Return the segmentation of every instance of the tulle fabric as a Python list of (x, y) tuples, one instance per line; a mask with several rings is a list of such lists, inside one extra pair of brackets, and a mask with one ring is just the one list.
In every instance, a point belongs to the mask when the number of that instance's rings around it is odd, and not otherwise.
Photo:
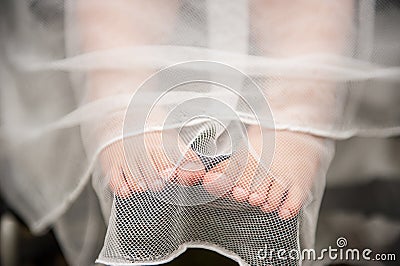
[[(1, 189), (10, 204), (20, 213), (34, 232), (41, 232), (54, 224), (65, 250), (73, 264), (92, 263), (93, 256), (79, 256), (81, 243), (71, 241), (82, 237), (82, 232), (72, 234), (67, 222), (85, 216), (72, 211), (75, 206), (83, 206), (82, 195), (89, 194), (94, 215), (84, 221), (85, 225), (106, 223), (108, 227), (99, 261), (109, 264), (152, 263), (169, 261), (188, 247), (201, 247), (215, 250), (244, 264), (257, 264), (255, 252), (264, 246), (275, 247), (283, 243), (286, 248), (302, 249), (313, 246), (316, 221), (325, 183), (325, 176), (334, 153), (333, 141), (357, 136), (372, 137), (386, 137), (400, 134), (399, 110), (400, 59), (399, 8), (396, 1), (338, 1), (323, 4), (317, 1), (287, 3), (284, 8), (278, 1), (137, 1), (42, 1), (3, 2), (1, 21), (1, 138), (4, 154), (10, 166), (10, 174), (1, 178)], [(180, 162), (184, 153), (192, 150), (200, 156), (208, 155), (208, 137), (197, 149), (193, 148), (193, 142), (207, 130), (217, 127), (215, 121), (198, 120), (189, 125), (181, 126), (188, 119), (180, 112), (165, 115), (190, 99), (194, 104), (185, 108), (193, 115), (199, 114), (217, 117), (225, 126), (210, 137), (216, 142), (225, 145), (213, 152), (213, 157), (230, 156), (232, 161), (260, 157), (262, 166), (252, 166), (260, 177), (267, 176), (287, 189), (295, 185), (285, 180), (286, 169), (281, 167), (274, 175), (267, 175), (270, 168), (274, 169), (271, 146), (288, 147), (281, 156), (289, 161), (293, 154), (318, 161), (317, 166), (299, 170), (302, 177), (314, 176), (312, 184), (301, 183), (307, 196), (301, 212), (295, 219), (282, 223), (276, 216), (267, 216), (258, 209), (221, 197), (209, 198), (206, 191), (195, 190), (202, 204), (164, 204), (166, 194), (159, 195), (150, 189), (124, 198), (110, 184), (116, 159), (120, 155), (132, 159), (128, 170), (139, 172), (148, 187), (150, 177), (156, 174), (142, 146), (144, 133), (184, 128), (179, 146), (174, 135), (165, 140), (174, 162)], [(263, 133), (264, 143), (259, 145), (266, 153), (250, 151), (246, 128), (256, 126)], [(302, 133), (291, 147), (276, 131)], [(191, 84), (168, 90), (186, 79), (208, 79), (216, 84)], [(98, 237), (96, 232), (86, 230), (86, 240), (96, 248), (100, 240), (87, 240), (90, 236)], [(143, 123), (150, 108), (161, 95), (149, 123)], [(120, 145), (123, 138), (125, 154), (115, 154), (113, 145)], [(170, 193), (195, 192), (168, 187)], [(233, 92), (215, 83), (233, 87)], [(227, 128), (234, 143), (229, 145)], [(252, 218), (247, 226), (239, 221)], [(210, 216), (214, 221), (218, 226), (210, 227)], [(168, 238), (168, 244), (154, 241)], [(280, 236), (278, 243), (273, 242), (276, 235)], [(196, 220), (196, 212), (204, 218)], [(229, 107), (224, 113), (222, 103)], [(183, 145), (184, 152), (176, 148)], [(94, 248), (86, 254), (96, 253)], [(137, 234), (142, 229), (147, 233)]]

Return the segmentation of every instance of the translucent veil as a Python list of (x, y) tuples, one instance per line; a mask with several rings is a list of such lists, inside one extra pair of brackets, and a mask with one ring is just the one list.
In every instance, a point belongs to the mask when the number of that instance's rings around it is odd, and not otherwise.
[[(201, 247), (215, 250), (243, 264), (257, 265), (268, 262), (259, 251), (283, 248), (299, 250), (313, 246), (318, 211), (325, 183), (325, 176), (334, 153), (334, 140), (356, 136), (385, 137), (399, 134), (400, 33), (396, 28), (400, 21), (397, 1), (293, 1), (284, 4), (280, 1), (181, 0), (177, 1), (55, 1), (2, 1), (0, 85), (1, 99), (1, 147), (10, 167), (8, 175), (1, 176), (1, 192), (34, 231), (38, 233), (53, 225), (71, 264), (94, 264), (94, 259), (107, 264), (140, 264), (164, 262), (172, 259), (189, 247)], [(271, 258), (276, 265), (298, 264), (297, 260), (282, 261)], [(104, 234), (104, 222), (107, 228), (105, 238), (98, 236)], [(99, 243), (102, 248), (100, 254), (96, 254)]]

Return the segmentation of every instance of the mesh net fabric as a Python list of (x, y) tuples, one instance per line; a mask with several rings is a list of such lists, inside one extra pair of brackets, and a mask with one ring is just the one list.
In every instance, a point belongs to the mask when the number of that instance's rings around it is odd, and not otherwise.
[[(2, 1), (1, 32), (1, 135), (12, 174), (1, 179), (1, 190), (9, 202), (25, 219), (33, 231), (39, 232), (53, 224), (72, 264), (92, 264), (90, 256), (80, 256), (73, 240), (83, 238), (82, 230), (74, 230), (68, 221), (79, 219), (85, 206), (102, 211), (88, 212), (81, 229), (105, 220), (107, 231), (98, 261), (113, 265), (154, 263), (168, 261), (189, 247), (201, 247), (215, 250), (244, 264), (260, 265), (272, 262), (260, 256), (259, 250), (312, 248), (319, 205), (323, 192), (326, 174), (334, 152), (333, 140), (359, 136), (387, 137), (399, 133), (398, 89), (400, 80), (399, 59), (398, 4), (394, 1), (294, 1), (288, 4), (277, 1), (122, 1), (43, 1)], [(87, 229), (83, 243), (95, 246), (87, 253), (94, 253), (98, 243), (96, 232)], [(89, 185), (94, 188), (97, 198), (90, 195), (90, 204), (82, 202)], [(272, 258), (275, 265), (299, 264), (296, 260), (279, 260)], [(98, 198), (98, 206), (92, 202)]]

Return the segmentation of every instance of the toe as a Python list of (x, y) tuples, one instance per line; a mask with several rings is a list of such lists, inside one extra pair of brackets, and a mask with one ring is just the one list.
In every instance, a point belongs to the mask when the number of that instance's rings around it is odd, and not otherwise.
[(271, 183), (273, 183), (273, 179), (268, 175), (266, 173), (265, 177), (258, 186), (255, 190), (255, 191), (251, 193), (248, 200), (251, 205), (256, 206), (261, 206), (266, 201), (268, 194), (269, 191), (271, 187)]
[(265, 212), (272, 212), (276, 210), (280, 205), (282, 202), (283, 197), (285, 192), (286, 191), (284, 187), (275, 180), (271, 183), (271, 187), (267, 195), (267, 197), (266, 202), (262, 205), (261, 209)]
[[(240, 175), (236, 184), (232, 191), (232, 195), (234, 199), (240, 202), (248, 199), (250, 195), (252, 182), (256, 172), (256, 170), (258, 166), (257, 160), (249, 153), (248, 152), (247, 161), (246, 163), (245, 161), (245, 165), (243, 173)], [(239, 162), (238, 165), (242, 165)]]
[(232, 191), (232, 195), (235, 200), (239, 202), (242, 202), (247, 200), (250, 194), (249, 190), (246, 189), (240, 186), (235, 186)]
[(150, 159), (151, 167), (145, 167), (146, 162), (138, 163), (141, 167), (147, 169), (143, 169), (145, 173), (145, 182), (152, 191), (161, 191), (165, 187), (168, 182), (172, 181), (175, 177), (174, 166), (164, 149), (165, 147), (162, 142), (162, 136), (161, 132), (152, 132), (145, 135), (146, 148), (147, 158)]
[[(135, 178), (134, 176), (126, 164), (122, 167), (122, 174), (123, 180), (124, 180), (126, 185), (129, 189), (130, 192), (135, 192), (133, 193), (142, 192), (148, 189), (147, 188), (147, 187), (139, 178)], [(138, 173), (136, 173), (136, 176), (140, 174)], [(141, 172), (140, 175), (141, 177)]]
[(204, 176), (203, 183), (203, 187), (210, 193), (214, 195), (219, 197), (223, 195), (228, 191), (230, 190), (233, 184), (233, 182), (229, 179), (227, 175), (223, 174), (224, 173), (209, 172)]
[(280, 208), (279, 209), (279, 216), (283, 219), (289, 219), (295, 217), (299, 212), (301, 208), (304, 201), (305, 195), (302, 191), (298, 186), (293, 186), (293, 187), (289, 189), (287, 196), (284, 202)]
[(188, 148), (185, 153), (183, 158), (181, 162), (178, 166), (176, 170), (177, 181), (182, 185), (187, 186), (192, 186), (201, 181), (206, 173), (205, 168), (203, 164), (197, 154), (192, 150)]
[(227, 192), (230, 191), (234, 184), (234, 180), (228, 176), (225, 172), (230, 162), (229, 163), (229, 159), (218, 164), (208, 172), (204, 175), (203, 181), (202, 183), (204, 188), (210, 193), (216, 196), (221, 196)]
[(201, 181), (206, 173), (204, 166), (199, 158), (195, 158), (196, 155), (190, 154), (194, 152), (192, 151), (188, 151), (181, 163), (177, 168), (176, 171), (177, 180), (181, 185), (188, 186), (192, 186)]
[(126, 181), (125, 180), (123, 172), (121, 167), (121, 170), (117, 172), (118, 171), (113, 171), (112, 175), (113, 175), (110, 180), (109, 184), (113, 192), (120, 197), (125, 198), (129, 197), (131, 195), (131, 191)]

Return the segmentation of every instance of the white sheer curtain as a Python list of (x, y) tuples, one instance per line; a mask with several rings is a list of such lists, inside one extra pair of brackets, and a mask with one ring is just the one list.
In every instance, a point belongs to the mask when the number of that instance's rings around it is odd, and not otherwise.
[[(164, 262), (191, 246), (213, 249), (245, 265), (259, 263), (255, 252), (264, 246), (302, 249), (313, 245), (315, 228), (327, 170), (334, 153), (334, 141), (355, 136), (386, 137), (399, 134), (399, 110), (400, 59), (399, 8), (396, 1), (251, 1), (191, 1), (123, 1), (54, 1), (39, 0), (35, 1), (5, 1), (1, 13), (1, 137), (3, 152), (11, 166), (12, 174), (1, 179), (1, 192), (36, 233), (54, 225), (69, 258), (73, 264), (95, 263), (93, 256), (78, 255), (83, 242), (94, 246), (87, 254), (93, 254), (100, 240), (89, 226), (105, 223), (108, 227), (99, 261), (109, 264)], [(69, 234), (68, 219), (85, 223), (85, 241), (72, 241), (83, 237), (82, 232)], [(88, 220), (76, 208), (90, 205), (93, 210)], [(81, 200), (89, 197), (91, 204), (85, 205)]]

